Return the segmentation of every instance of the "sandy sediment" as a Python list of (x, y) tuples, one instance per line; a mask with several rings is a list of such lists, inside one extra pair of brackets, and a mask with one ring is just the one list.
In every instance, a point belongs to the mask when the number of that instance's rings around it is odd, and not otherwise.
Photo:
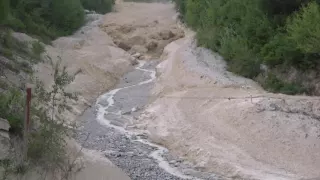
[(153, 95), (156, 99), (146, 110), (137, 122), (137, 127), (146, 130), (154, 141), (164, 145), (172, 152), (194, 162), (200, 168), (230, 177), (249, 179), (286, 179), (315, 178), (320, 176), (320, 103), (319, 98), (302, 96), (290, 96), (266, 93), (253, 81), (240, 77), (226, 71), (226, 66), (222, 58), (205, 49), (196, 47), (191, 36), (170, 44), (166, 47), (164, 60), (158, 67), (158, 73), (159, 77), (153, 90)]

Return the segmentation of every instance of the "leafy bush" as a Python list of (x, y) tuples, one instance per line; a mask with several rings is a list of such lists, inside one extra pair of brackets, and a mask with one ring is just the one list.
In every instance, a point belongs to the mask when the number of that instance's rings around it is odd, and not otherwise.
[(76, 30), (77, 29), (83, 24), (84, 20), (84, 10), (79, 0), (55, 0), (53, 1), (52, 2), (52, 10), (51, 19), (53, 23), (57, 28), (62, 30), (65, 34), (69, 34)]
[(45, 52), (45, 49), (43, 45), (38, 41), (34, 41), (32, 44), (32, 50), (33, 54), (37, 59), (41, 59), (40, 57), (43, 52)]
[(11, 50), (7, 48), (0, 48), (0, 55), (2, 55), (7, 58), (10, 59), (13, 57), (13, 54)]
[[(66, 120), (62, 118), (59, 115), (70, 107), (66, 103), (68, 99), (77, 100), (77, 97), (75, 93), (69, 93), (65, 91), (65, 87), (73, 81), (76, 74), (72, 75), (68, 74), (65, 67), (61, 67), (61, 61), (58, 61), (56, 64), (52, 63), (53, 67), (54, 82), (53, 83), (50, 91), (46, 91), (43, 84), (40, 80), (35, 80), (36, 87), (33, 90), (33, 96), (31, 104), (31, 124), (28, 139), (28, 151), (27, 156), (23, 160), (26, 162), (21, 163), (21, 157), (19, 156), (21, 153), (20, 147), (13, 147), (14, 152), (12, 157), (10, 155), (10, 167), (6, 171), (7, 175), (12, 174), (22, 173), (21, 171), (17, 172), (18, 169), (27, 171), (36, 167), (37, 170), (41, 169), (44, 174), (49, 173), (53, 173), (61, 175), (62, 179), (69, 179), (70, 172), (74, 171), (75, 162), (70, 162), (66, 150), (66, 137), (72, 135), (72, 131), (66, 125)], [(22, 131), (24, 115), (24, 97), (21, 91), (14, 89), (10, 89), (4, 93), (0, 93), (0, 117), (7, 119), (11, 126), (10, 132), (14, 135), (22, 135)], [(27, 165), (29, 169), (23, 169)], [(13, 163), (18, 161), (18, 164)], [(2, 165), (0, 161), (0, 166)]]
[(262, 10), (259, 9), (260, 6), (259, 1), (244, 0), (244, 1), (233, 0), (199, 1), (192, 0), (182, 1), (178, 1), (179, 6), (185, 5), (185, 20), (187, 24), (194, 28), (198, 32), (197, 35), (198, 43), (206, 47), (219, 52), (229, 63), (229, 69), (246, 77), (250, 77), (252, 78), (258, 75), (259, 71), (259, 61), (257, 57), (257, 54), (264, 45), (273, 36), (274, 28), (269, 20)]
[(23, 120), (24, 114), (23, 107), (23, 97), (21, 92), (17, 90), (13, 89), (12, 89), (8, 91), (0, 94), (0, 111), (1, 117), (6, 119), (8, 120), (11, 127), (9, 132), (16, 134), (20, 134), (23, 132), (21, 132), (23, 125)]
[[(10, 27), (16, 31), (25, 32), (36, 36), (45, 42), (49, 43), (52, 40), (60, 36), (68, 35), (72, 33), (80, 27), (84, 22), (84, 11), (83, 6), (90, 10), (94, 10), (100, 13), (110, 12), (114, 3), (114, 0), (49, 0), (45, 1), (41, 0), (11, 0), (9, 5), (9, 0), (0, 0), (2, 10), (0, 14), (0, 24), (4, 24)], [(4, 19), (8, 19), (5, 22)]]
[(263, 84), (262, 83), (263, 87), (272, 92), (279, 92), (285, 94), (291, 94), (289, 95), (299, 94), (307, 92), (305, 88), (301, 87), (303, 86), (297, 83), (292, 83), (284, 82), (277, 78), (275, 75), (269, 74), (267, 78)]
[(30, 142), (28, 150), (28, 156), (33, 164), (40, 166), (46, 171), (54, 172), (59, 171), (63, 173), (68, 173), (74, 167), (65, 167), (67, 162), (66, 145), (65, 137), (69, 136), (71, 131), (66, 125), (68, 125), (65, 119), (61, 118), (60, 114), (69, 108), (66, 100), (77, 100), (77, 93), (69, 93), (64, 90), (74, 79), (76, 74), (72, 75), (68, 74), (66, 67), (61, 66), (61, 60), (56, 63), (52, 63), (54, 81), (51, 87), (51, 91), (46, 91), (44, 88), (43, 82), (36, 80), (36, 87), (34, 92), (33, 109), (34, 119), (38, 124), (33, 132), (31, 132)]
[(319, 53), (320, 51), (320, 8), (318, 4), (314, 2), (311, 2), (299, 12), (294, 14), (292, 18), (288, 21), (287, 28), (289, 37), (302, 52), (307, 53)]
[(260, 55), (261, 58), (265, 64), (272, 66), (283, 64), (285, 62), (293, 64), (296, 61), (303, 58), (302, 52), (298, 50), (292, 41), (288, 38), (286, 34), (282, 33), (279, 33), (274, 36), (270, 41), (261, 48)]
[(13, 30), (18, 31), (24, 31), (26, 29), (26, 25), (20, 20), (10, 14), (9, 14), (8, 18), (5, 24), (12, 28)]
[(84, 8), (89, 10), (93, 10), (99, 13), (103, 13), (103, 14), (111, 11), (113, 6), (115, 2), (115, 0), (81, 0), (82, 4)]
[(70, 0), (66, 1), (58, 0), (51, 0), (47, 1), (39, 0), (11, 0), (10, 4), (11, 12), (5, 24), (9, 26), (16, 31), (26, 32), (30, 34), (35, 35), (39, 37), (43, 40), (47, 42), (59, 36), (68, 35), (75, 31), (81, 26), (84, 21), (84, 11), (82, 6), (80, 0)]

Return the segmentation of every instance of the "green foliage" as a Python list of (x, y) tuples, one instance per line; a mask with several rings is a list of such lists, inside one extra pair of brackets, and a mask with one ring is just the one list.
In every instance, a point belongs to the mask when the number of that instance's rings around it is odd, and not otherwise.
[(5, 24), (12, 28), (13, 30), (20, 31), (25, 31), (26, 29), (26, 25), (19, 19), (18, 19), (10, 14), (9, 13), (8, 19)]
[(33, 43), (32, 41), (32, 50), (33, 54), (37, 59), (41, 59), (41, 57), (40, 57), (43, 52), (45, 52), (45, 49), (43, 45), (38, 41), (34, 41)]
[(78, 29), (84, 22), (84, 11), (83, 6), (90, 10), (94, 10), (100, 13), (106, 13), (111, 11), (115, 0), (11, 0), (9, 5), (9, 0), (1, 0), (0, 3), (2, 10), (0, 13), (0, 24), (4, 24), (16, 31), (25, 32), (31, 35), (33, 35), (48, 43), (52, 40), (60, 36), (69, 35)]
[(258, 75), (259, 71), (259, 62), (257, 55), (263, 45), (268, 42), (274, 31), (274, 28), (267, 17), (259, 8), (260, 6), (259, 1), (243, 0), (244, 1), (232, 0), (200, 1), (188, 0), (183, 2), (179, 1), (178, 2), (180, 6), (185, 4), (185, 21), (192, 27), (197, 30), (197, 37), (199, 44), (218, 52), (228, 61), (230, 70), (246, 77), (250, 77), (252, 78)]
[(6, 119), (8, 120), (11, 127), (9, 132), (16, 134), (21, 134), (21, 132), (23, 125), (23, 116), (24, 118), (23, 108), (24, 106), (22, 93), (20, 91), (13, 89), (8, 90), (10, 91), (2, 92), (0, 95), (0, 113), (1, 117)]
[(319, 53), (320, 51), (320, 8), (318, 4), (314, 2), (313, 2), (311, 3), (310, 3), (299, 12), (294, 14), (292, 18), (288, 21), (287, 27), (288, 33), (289, 38), (293, 41), (298, 49), (305, 53)]
[(7, 18), (9, 14), (9, 8), (10, 10), (9, 5), (9, 0), (0, 0), (0, 24), (4, 24), (2, 23), (6, 22)]
[(303, 86), (298, 83), (292, 83), (284, 82), (277, 78), (275, 75), (269, 74), (267, 78), (263, 84), (262, 83), (263, 87), (272, 92), (279, 92), (285, 94), (289, 94), (291, 95), (305, 93), (306, 91), (306, 89), (302, 87)]
[(52, 10), (51, 19), (53, 23), (57, 28), (62, 30), (65, 34), (69, 34), (80, 27), (83, 24), (84, 20), (84, 10), (81, 4), (80, 0), (55, 0), (53, 1), (52, 2)]
[[(228, 63), (230, 72), (231, 71), (246, 77), (254, 78), (259, 75), (260, 64), (265, 64), (272, 68), (276, 66), (283, 65), (293, 66), (301, 70), (318, 68), (320, 56), (320, 8), (319, 6), (320, 0), (313, 1), (309, 0), (244, 0), (215, 0), (209, 1), (187, 0), (175, 0), (177, 9), (181, 12), (184, 21), (197, 32), (197, 36), (198, 44), (208, 48), (221, 54)], [(285, 84), (284, 87), (292, 87), (288, 89), (297, 89), (295, 85)], [(284, 88), (272, 88), (282, 92)], [(298, 89), (292, 92), (300, 92)], [(286, 92), (291, 93), (291, 91), (285, 91)]]
[(0, 55), (2, 55), (7, 58), (9, 59), (13, 58), (13, 54), (11, 50), (7, 48), (0, 48)]
[(260, 65), (256, 58), (251, 51), (248, 44), (249, 44), (245, 39), (233, 33), (231, 30), (225, 29), (225, 30), (220, 42), (220, 46), (219, 50), (220, 54), (224, 56), (229, 64), (229, 70), (238, 74), (240, 74), (244, 76), (244, 77), (253, 78), (257, 76), (259, 74), (260, 70)]
[(67, 104), (67, 100), (77, 100), (77, 93), (69, 93), (65, 91), (66, 86), (70, 84), (74, 79), (76, 74), (72, 75), (68, 74), (65, 67), (61, 67), (61, 61), (59, 61), (55, 64), (52, 64), (53, 68), (54, 82), (51, 87), (51, 91), (45, 91), (42, 81), (36, 80), (36, 85), (33, 103), (33, 107), (34, 121), (39, 122), (36, 130), (31, 133), (30, 142), (28, 152), (28, 156), (33, 164), (41, 166), (44, 170), (54, 172), (57, 170), (64, 170), (67, 157), (65, 137), (70, 135), (70, 129), (66, 127), (66, 121), (59, 116), (61, 113), (70, 108)]
[(4, 32), (5, 33), (1, 35), (2, 37), (0, 38), (2, 42), (0, 43), (3, 44), (3, 46), (10, 49), (11, 48), (13, 48), (13, 41), (12, 32), (9, 30), (8, 30)]
[[(31, 43), (31, 49), (29, 45), (29, 42), (21, 41), (13, 37), (12, 34), (11, 30), (7, 30), (3, 32), (0, 31), (0, 54), (5, 57), (12, 61), (3, 64), (4, 66), (14, 72), (19, 73), (21, 70), (27, 73), (32, 73), (32, 64), (37, 63), (41, 60), (41, 56), (40, 55), (45, 51), (44, 47), (39, 41), (35, 41)], [(20, 57), (22, 58), (17, 58)]]
[[(70, 108), (67, 104), (67, 100), (77, 100), (77, 93), (68, 93), (65, 89), (74, 79), (76, 74), (71, 75), (66, 71), (66, 67), (61, 67), (61, 60), (56, 63), (52, 63), (53, 68), (54, 81), (49, 91), (46, 91), (42, 82), (36, 78), (35, 82), (36, 86), (33, 90), (33, 98), (31, 104), (31, 125), (28, 140), (28, 152), (26, 162), (21, 163), (21, 157), (16, 157), (16, 159), (9, 159), (4, 161), (0, 161), (0, 166), (3, 167), (5, 172), (1, 178), (6, 178), (11, 174), (22, 174), (34, 167), (41, 168), (41, 172), (59, 173), (63, 178), (61, 179), (68, 179), (69, 176), (74, 167), (74, 162), (69, 162), (66, 150), (66, 137), (72, 135), (72, 131), (65, 125), (70, 125), (60, 115), (66, 110)], [(11, 126), (10, 132), (20, 135), (22, 134), (22, 126), (24, 114), (24, 97), (20, 91), (15, 89), (11, 89), (0, 94), (0, 117), (7, 119)], [(19, 154), (21, 153), (19, 148), (15, 149), (15, 154)], [(13, 162), (18, 161), (18, 164)]]
[(266, 44), (262, 48), (260, 52), (260, 56), (264, 63), (268, 65), (273, 66), (279, 65), (285, 63), (283, 62), (292, 63), (298, 61), (302, 59), (302, 54), (296, 47), (292, 41), (287, 36), (287, 35), (283, 33), (278, 33), (280, 34), (277, 34)]
[(11, 14), (9, 14), (8, 21), (6, 21), (6, 25), (10, 27), (16, 31), (26, 32), (32, 35), (38, 36), (43, 40), (47, 42), (59, 36), (68, 35), (76, 30), (81, 26), (84, 21), (84, 11), (81, 4), (80, 0), (70, 0), (66, 1), (58, 0), (11, 0), (10, 4), (11, 10)]
[(81, 0), (81, 2), (84, 8), (89, 10), (93, 10), (97, 12), (98, 13), (103, 13), (103, 14), (111, 11), (113, 6), (115, 2), (115, 0)]

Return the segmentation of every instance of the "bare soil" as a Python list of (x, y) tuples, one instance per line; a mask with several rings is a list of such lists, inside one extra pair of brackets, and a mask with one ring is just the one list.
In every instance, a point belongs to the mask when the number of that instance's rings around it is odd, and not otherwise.
[(171, 152), (193, 162), (198, 168), (224, 175), (226, 177), (238, 179), (287, 179), (320, 178), (320, 98), (304, 96), (288, 96), (280, 94), (271, 94), (264, 91), (255, 82), (235, 75), (226, 71), (226, 65), (222, 58), (205, 49), (196, 47), (192, 33), (185, 38), (172, 43), (165, 48), (164, 60), (158, 67), (158, 78), (153, 93), (154, 102), (148, 108), (135, 124), (140, 129), (144, 129), (155, 142), (162, 144), (169, 148)]

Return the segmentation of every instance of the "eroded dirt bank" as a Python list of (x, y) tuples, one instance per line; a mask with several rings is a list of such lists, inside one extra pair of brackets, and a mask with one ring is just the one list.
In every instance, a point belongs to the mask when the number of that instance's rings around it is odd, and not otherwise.
[(164, 60), (157, 68), (159, 76), (154, 87), (152, 97), (157, 98), (144, 112), (136, 122), (138, 129), (144, 129), (155, 142), (165, 145), (172, 152), (193, 162), (199, 168), (218, 173), (228, 177), (250, 179), (287, 179), (320, 178), (320, 101), (319, 97), (295, 96), (290, 96), (266, 93), (255, 83), (250, 80), (234, 75), (226, 70), (225, 62), (218, 56), (202, 48), (196, 48), (192, 33), (185, 38), (172, 43), (166, 47)]

